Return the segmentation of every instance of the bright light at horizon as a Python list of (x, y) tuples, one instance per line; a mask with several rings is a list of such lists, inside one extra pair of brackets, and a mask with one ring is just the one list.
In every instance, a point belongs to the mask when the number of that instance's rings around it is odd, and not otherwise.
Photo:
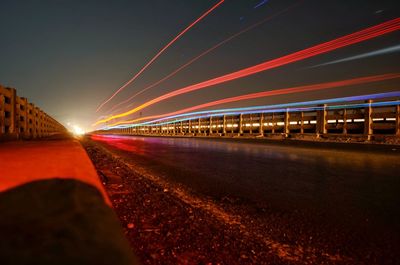
[(72, 130), (73, 134), (77, 135), (81, 135), (85, 134), (85, 131), (80, 127), (76, 125), (74, 125), (73, 127), (72, 125)]

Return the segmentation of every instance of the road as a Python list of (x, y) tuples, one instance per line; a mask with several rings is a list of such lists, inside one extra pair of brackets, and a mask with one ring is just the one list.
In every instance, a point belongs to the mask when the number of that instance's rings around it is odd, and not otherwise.
[(326, 147), (306, 143), (294, 146), (257, 141), (240, 141), (209, 139), (171, 138), (117, 136), (119, 137), (94, 137), (93, 139), (139, 168), (145, 168), (152, 174), (159, 176), (167, 181), (181, 185), (200, 197), (209, 199), (238, 215), (257, 224), (260, 231), (276, 229), (280, 231), (278, 240), (285, 243), (318, 247), (323, 246), (327, 249), (354, 260), (366, 260), (370, 263), (390, 264), (395, 262), (394, 253), (398, 253), (400, 244), (400, 211), (398, 205), (400, 205), (400, 151), (392, 147), (368, 148), (364, 145), (344, 149), (330, 146)]

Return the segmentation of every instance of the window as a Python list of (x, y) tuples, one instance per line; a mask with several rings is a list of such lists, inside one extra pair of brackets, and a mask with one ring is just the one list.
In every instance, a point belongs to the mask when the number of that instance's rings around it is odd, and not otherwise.
[(9, 111), (5, 111), (5, 118), (10, 118), (11, 117), (11, 113)]
[(6, 97), (5, 95), (4, 99), (5, 97), (5, 103), (7, 104), (11, 104), (11, 98), (10, 97)]

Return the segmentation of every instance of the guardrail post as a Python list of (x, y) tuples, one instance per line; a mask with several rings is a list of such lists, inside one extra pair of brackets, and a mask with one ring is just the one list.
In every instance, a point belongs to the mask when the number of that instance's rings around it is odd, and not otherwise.
[(396, 108), (396, 135), (399, 136), (400, 136), (400, 105), (397, 105)]
[(239, 135), (242, 135), (243, 133), (243, 114), (240, 114), (239, 119)]
[(226, 130), (226, 115), (223, 115), (223, 133), (225, 137), (227, 131)]
[(249, 129), (249, 133), (251, 136), (252, 132), (252, 126), (253, 124), (252, 119), (252, 115), (250, 112), (249, 116), (249, 120), (247, 121), (250, 122), (245, 124), (246, 127), (248, 127), (246, 125), (249, 124), (250, 124)]
[(212, 116), (210, 116), (209, 119), (209, 134), (211, 135), (213, 133), (212, 124)]
[(200, 135), (201, 131), (201, 118), (198, 118), (198, 132)]
[(316, 128), (317, 138), (319, 138), (321, 134), (323, 135), (327, 133), (326, 125), (327, 123), (326, 117), (327, 119), (327, 113), (326, 109), (327, 105), (325, 104), (324, 103), (322, 110), (317, 110)]
[(271, 122), (272, 124), (271, 133), (272, 134), (276, 133), (275, 132), (275, 123), (276, 125), (275, 120), (275, 116), (273, 111), (272, 114), (271, 119), (272, 117)]
[(300, 129), (300, 134), (304, 134), (304, 113), (302, 110), (300, 113), (301, 122)]
[(365, 108), (364, 115), (364, 135), (368, 136), (367, 137), (367, 140), (370, 141), (372, 137), (373, 133), (372, 125), (373, 121), (372, 116), (371, 118), (372, 112), (372, 108), (371, 103), (372, 105), (372, 100), (368, 100), (367, 103), (369, 104), (368, 107)]
[(289, 109), (286, 109), (286, 111), (284, 115), (284, 136), (287, 137), (288, 137), (289, 133), (290, 133), (289, 126), (290, 123), (289, 118), (290, 118)]

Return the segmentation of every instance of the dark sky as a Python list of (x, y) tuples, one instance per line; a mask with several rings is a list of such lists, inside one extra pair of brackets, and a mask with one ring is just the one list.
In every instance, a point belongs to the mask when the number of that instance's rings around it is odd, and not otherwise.
[[(107, 0), (0, 0), (0, 84), (17, 88), (18, 94), (27, 98), (64, 124), (68, 122), (90, 129), (90, 125), (102, 114), (115, 104), (163, 77), (203, 51), (243, 29), (298, 2), (298, 6), (229, 42), (192, 65), (173, 78), (135, 98), (136, 105), (175, 89), (234, 71), (309, 47), (400, 16), (400, 1), (340, 0), (336, 1), (318, 0), (291, 1), (271, 0), (255, 9), (260, 0), (228, 0), (166, 51), (140, 78), (121, 93), (103, 109), (103, 113), (95, 113), (96, 107), (129, 79), (168, 42), (190, 23), (218, 1), (204, 0)], [(226, 97), (305, 84), (332, 81), (362, 76), (395, 72), (400, 72), (400, 52), (387, 54), (318, 67), (312, 66), (347, 57), (400, 45), (400, 32), (396, 32), (375, 39), (238, 80), (215, 86), (167, 100), (143, 110), (141, 115), (159, 114)], [(218, 107), (260, 105), (399, 90), (400, 83), (399, 79), (373, 84), (245, 101)]]

